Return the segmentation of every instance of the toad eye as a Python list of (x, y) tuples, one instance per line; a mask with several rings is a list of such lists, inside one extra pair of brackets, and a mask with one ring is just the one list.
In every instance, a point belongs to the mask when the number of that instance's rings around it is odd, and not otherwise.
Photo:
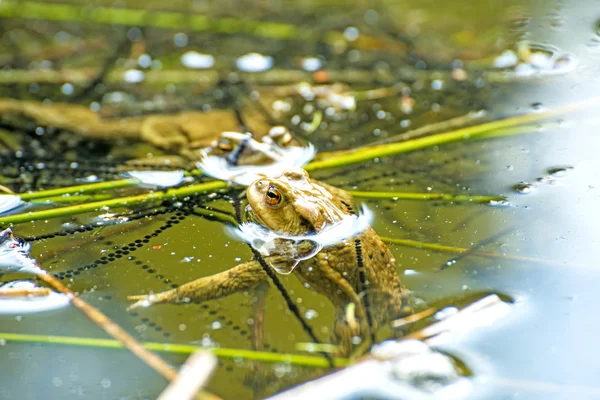
[(233, 145), (231, 141), (227, 139), (223, 138), (221, 138), (218, 140), (217, 147), (221, 150), (227, 152), (231, 151), (233, 149)]
[(265, 195), (265, 198), (268, 205), (274, 206), (280, 203), (282, 198), (281, 194), (278, 189), (273, 186), (270, 186)]

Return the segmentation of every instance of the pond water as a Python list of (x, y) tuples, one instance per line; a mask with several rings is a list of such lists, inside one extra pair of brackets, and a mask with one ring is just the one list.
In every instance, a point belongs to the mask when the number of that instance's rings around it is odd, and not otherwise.
[[(175, 146), (160, 149), (159, 138), (146, 143), (127, 139), (126, 131), (89, 129), (92, 140), (69, 132), (92, 124), (85, 116), (56, 130), (46, 126), (63, 123), (19, 108), (5, 99), (79, 103), (114, 120), (190, 111), (231, 110), (212, 121), (199, 120), (214, 133), (237, 129), (236, 112), (247, 126), (258, 130), (277, 121), (303, 133), (320, 153), (360, 147), (418, 128), (485, 109), (485, 118), (471, 117), (471, 125), (516, 115), (541, 113), (597, 96), (599, 89), (600, 9), (594, 1), (505, 1), (472, 3), (428, 1), (378, 2), (299, 1), (209, 2), (86, 2), (0, 2), (0, 106), (1, 184), (17, 192), (65, 187), (93, 179), (118, 180), (124, 160), (175, 153)], [(436, 342), (435, 347), (455, 357), (468, 367), (472, 384), (466, 398), (523, 399), (600, 399), (595, 344), (600, 323), (593, 317), (600, 271), (593, 253), (598, 241), (599, 161), (596, 105), (528, 125), (518, 134), (480, 140), (463, 140), (345, 166), (311, 171), (311, 177), (344, 189), (358, 191), (504, 196), (510, 206), (439, 200), (358, 199), (374, 213), (373, 227), (380, 236), (477, 250), (466, 256), (388, 243), (397, 262), (399, 275), (419, 310), (436, 303), (450, 306), (473, 294), (494, 292), (512, 299), (508, 313), (486, 324), (472, 324)], [(50, 271), (140, 341), (252, 350), (256, 322), (264, 316), (263, 351), (275, 353), (299, 353), (298, 343), (312, 342), (275, 287), (268, 289), (262, 314), (256, 314), (260, 297), (249, 291), (197, 304), (169, 304), (127, 311), (129, 295), (157, 292), (231, 268), (253, 257), (247, 245), (228, 233), (226, 225), (206, 216), (204, 206), (234, 215), (231, 198), (239, 193), (231, 189), (194, 196), (196, 215), (172, 202), (119, 207), (13, 225), (14, 234), (31, 240), (33, 256)], [(0, 315), (0, 399), (155, 399), (167, 382), (127, 351), (83, 345), (46, 344), (44, 337), (106, 338), (105, 334), (72, 306), (40, 313)], [(225, 399), (262, 398), (328, 372), (324, 369), (283, 363), (260, 363), (234, 356), (222, 358), (206, 389)], [(322, 343), (331, 337), (335, 310), (327, 297), (314, 293), (293, 276), (279, 276), (287, 292)], [(345, 82), (355, 95), (356, 109), (346, 109), (348, 99), (319, 109), (317, 102), (278, 92), (282, 87), (310, 79)], [(492, 69), (503, 51), (515, 58), (525, 40), (569, 57), (557, 74), (544, 74), (559, 67), (543, 65), (533, 76), (525, 60), (517, 73)], [(96, 224), (100, 215), (129, 213), (129, 221), (81, 233), (57, 235), (80, 225)], [(146, 193), (147, 188), (129, 187), (103, 191), (109, 198)], [(189, 355), (162, 351), (161, 356), (174, 365), (181, 365)], [(265, 118), (256, 94), (270, 101), (272, 122)], [(388, 95), (369, 100), (366, 90), (386, 87)], [(2, 275), (2, 282), (28, 277), (15, 273)], [(3, 338), (15, 333), (30, 341)], [(34, 204), (30, 210), (50, 208), (47, 204)], [(376, 339), (392, 337), (387, 330)]]

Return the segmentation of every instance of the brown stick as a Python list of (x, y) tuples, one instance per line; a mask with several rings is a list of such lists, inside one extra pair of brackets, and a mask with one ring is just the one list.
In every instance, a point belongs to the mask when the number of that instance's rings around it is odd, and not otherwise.
[(205, 385), (212, 374), (217, 365), (217, 359), (215, 355), (207, 351), (200, 350), (195, 352), (190, 356), (182, 367), (179, 374), (159, 396), (157, 400), (188, 400), (193, 399), (201, 387)]
[(9, 297), (9, 298), (16, 297), (37, 297), (48, 296), (51, 292), (51, 290), (47, 288), (34, 288), (30, 289), (14, 288), (0, 288), (0, 298)]
[(38, 265), (41, 270), (36, 276), (56, 290), (71, 297), (72, 304), (77, 308), (93, 322), (111, 336), (122, 343), (125, 347), (140, 359), (147, 365), (152, 368), (166, 379), (170, 381), (174, 379), (177, 375), (177, 371), (158, 356), (152, 353), (145, 348), (134, 338), (127, 332), (111, 320), (100, 311), (87, 303), (79, 297), (69, 288), (53, 276), (45, 271)]

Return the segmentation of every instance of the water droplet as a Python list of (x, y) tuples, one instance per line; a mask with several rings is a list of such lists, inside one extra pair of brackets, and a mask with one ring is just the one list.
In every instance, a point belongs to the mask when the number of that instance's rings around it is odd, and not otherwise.
[(438, 79), (431, 81), (431, 88), (434, 90), (440, 90), (443, 88), (444, 82), (441, 80), (436, 80)]
[(536, 111), (540, 111), (544, 108), (542, 103), (540, 102), (535, 102), (531, 104), (531, 106), (532, 110)]
[(304, 317), (308, 320), (312, 320), (318, 317), (319, 315), (317, 311), (310, 309), (306, 311)]
[(176, 47), (185, 47), (188, 43), (188, 36), (184, 33), (180, 33), (182, 32), (175, 34), (173, 38), (173, 41)]
[(213, 67), (215, 61), (213, 56), (209, 54), (205, 54), (194, 51), (188, 51), (181, 56), (181, 61), (183, 65), (189, 68), (196, 69), (205, 69)]
[(63, 94), (68, 96), (73, 94), (74, 90), (74, 86), (73, 85), (69, 83), (66, 83), (61, 86), (61, 91)]
[(237, 68), (243, 71), (248, 72), (260, 72), (268, 70), (273, 67), (273, 58), (268, 56), (263, 55), (258, 53), (249, 53), (243, 56), (242, 56), (236, 60), (236, 64)]
[(322, 61), (319, 59), (315, 57), (307, 57), (302, 60), (302, 68), (307, 71), (315, 71), (321, 68), (322, 66)]
[(123, 73), (123, 80), (128, 83), (138, 83), (143, 81), (144, 79), (144, 72), (140, 70), (134, 69), (129, 69)]
[(348, 41), (354, 41), (358, 38), (359, 34), (359, 30), (355, 27), (347, 27), (344, 31), (344, 38)]
[(513, 189), (517, 192), (521, 194), (528, 194), (532, 192), (535, 186), (527, 182), (521, 182), (513, 186)]
[(152, 59), (150, 55), (146, 54), (143, 54), (139, 56), (138, 61), (138, 65), (142, 68), (148, 68), (150, 67), (152, 63)]

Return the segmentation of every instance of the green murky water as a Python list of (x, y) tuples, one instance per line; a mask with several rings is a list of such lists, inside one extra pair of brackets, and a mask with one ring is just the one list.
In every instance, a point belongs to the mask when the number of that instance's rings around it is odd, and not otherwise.
[[(502, 2), (474, 4), (410, 1), (348, 4), (337, 2), (170, 2), (94, 2), (82, 8), (78, 2), (23, 3), (22, 8), (0, 1), (0, 97), (83, 103), (114, 117), (210, 108), (240, 109), (250, 122), (257, 112), (248, 89), (309, 79), (312, 73), (301, 69), (303, 57), (318, 57), (328, 71), (357, 90), (394, 85), (408, 88), (383, 99), (358, 101), (356, 111), (329, 115), (310, 139), (321, 152), (358, 146), (484, 108), (492, 118), (546, 110), (597, 95), (598, 34), (596, 20), (600, 10), (594, 2)], [(348, 190), (413, 192), (508, 196), (511, 207), (437, 201), (366, 200), (375, 214), (374, 229), (382, 236), (482, 250), (512, 257), (455, 256), (428, 250), (389, 245), (399, 264), (398, 274), (420, 305), (440, 301), (450, 305), (465, 295), (482, 291), (500, 292), (516, 299), (509, 313), (488, 326), (469, 327), (438, 346), (464, 362), (473, 371), (471, 398), (517, 399), (600, 398), (595, 350), (597, 323), (594, 313), (599, 272), (593, 253), (598, 239), (597, 118), (593, 109), (563, 118), (559, 124), (533, 127), (534, 133), (503, 138), (448, 144), (351, 166), (314, 172), (313, 177)], [(127, 313), (127, 295), (158, 291), (227, 269), (252, 256), (247, 247), (227, 234), (223, 224), (197, 216), (166, 212), (149, 219), (140, 219), (94, 232), (34, 241), (32, 252), (45, 266), (139, 340), (251, 350), (255, 319), (252, 293), (242, 293), (202, 304), (164, 305)], [(8, 341), (0, 342), (0, 399), (154, 399), (167, 383), (126, 351)], [(95, 175), (104, 180), (115, 176), (108, 167), (125, 158), (161, 153), (150, 145), (82, 140), (58, 131), (40, 131), (33, 121), (5, 115), (0, 127), (3, 184), (21, 192), (74, 184), (74, 179)], [(320, 375), (324, 370), (280, 364), (256, 364), (246, 360), (223, 358), (207, 389), (226, 399), (263, 397)], [(580, 62), (573, 73), (547, 78), (493, 83), (476, 63), (493, 58), (522, 39), (548, 44), (575, 55)], [(0, 316), (0, 332), (104, 339), (104, 333), (71, 307), (48, 313)], [(296, 343), (310, 340), (273, 287), (266, 297), (264, 340), (267, 352), (296, 353)], [(326, 298), (313, 293), (292, 277), (281, 277), (285, 287), (321, 340), (326, 341), (331, 333), (333, 308)], [(66, 223), (89, 224), (100, 211), (70, 217), (17, 225), (13, 230), (20, 236), (37, 236), (67, 229)], [(272, 57), (273, 66), (265, 73), (241, 74), (234, 67), (237, 59), (250, 51)], [(185, 69), (180, 57), (189, 50), (214, 56), (214, 66), (207, 69)], [(513, 187), (520, 182), (535, 182), (557, 167), (574, 167), (565, 176), (537, 184), (531, 194), (519, 194)], [(280, 120), (289, 124), (312, 121), (314, 115), (297, 100)], [(144, 9), (152, 12), (106, 17), (92, 6)], [(233, 213), (227, 199), (202, 196), (197, 201)], [(143, 71), (143, 81), (123, 83), (120, 77), (127, 70)], [(103, 64), (109, 74), (86, 92), (84, 82), (92, 81)], [(452, 70), (464, 66), (468, 73), (467, 80), (451, 80)], [(188, 356), (162, 353), (166, 360), (178, 366)], [(112, 196), (137, 193), (139, 188), (111, 192)], [(372, 42), (350, 41), (356, 32)], [(51, 72), (69, 70), (67, 79)], [(166, 12), (182, 13), (171, 21)], [(209, 16), (205, 21), (193, 20), (196, 15)], [(412, 112), (405, 110), (410, 96)]]

